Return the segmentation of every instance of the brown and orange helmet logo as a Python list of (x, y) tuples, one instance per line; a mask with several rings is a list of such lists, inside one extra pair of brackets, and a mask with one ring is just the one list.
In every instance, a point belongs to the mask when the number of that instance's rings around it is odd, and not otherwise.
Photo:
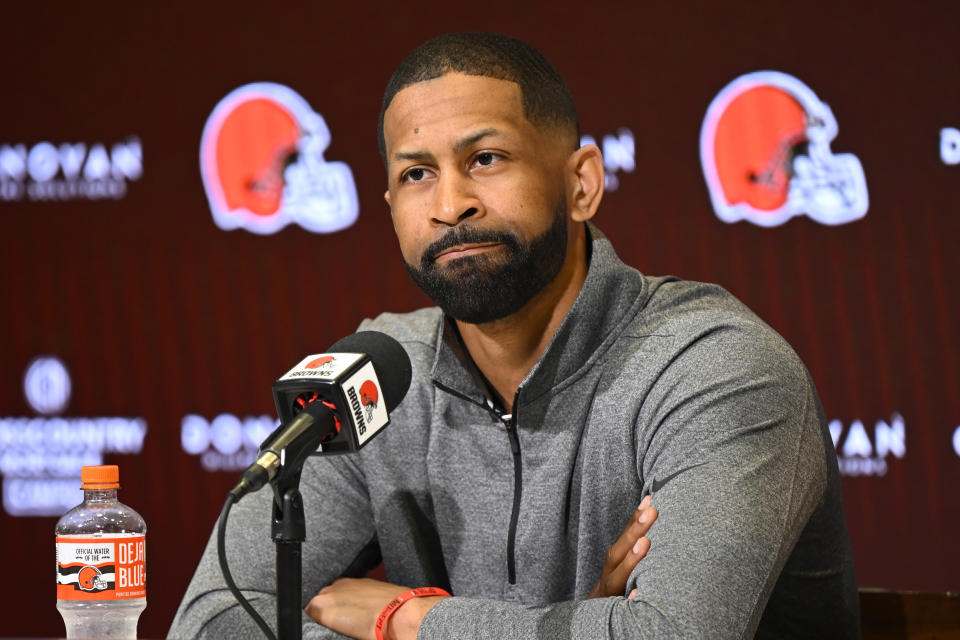
[(372, 421), (374, 412), (378, 405), (379, 401), (379, 393), (376, 384), (371, 380), (366, 380), (360, 387), (360, 394), (361, 402), (365, 410), (365, 416), (368, 423)]
[(343, 229), (354, 223), (358, 213), (358, 199), (351, 170), (343, 162), (327, 162), (323, 155), (330, 143), (330, 133), (325, 121), (298, 93), (283, 85), (263, 82), (250, 84), (235, 89), (217, 104), (205, 125), (201, 142), (201, 174), (215, 223), (223, 230), (241, 228), (260, 234), (272, 234), (291, 222), (313, 232), (328, 233)]
[(761, 226), (777, 226), (796, 215), (807, 215), (821, 224), (836, 225), (859, 219), (867, 213), (868, 198), (864, 174), (858, 158), (852, 154), (833, 154), (829, 144), (837, 135), (837, 124), (830, 107), (819, 99), (807, 85), (790, 75), (774, 71), (761, 71), (740, 76), (722, 89), (709, 106), (701, 129), (700, 148), (702, 166), (716, 215), (725, 222), (745, 220)]
[(315, 359), (306, 364), (304, 368), (311, 369), (320, 369), (329, 368), (335, 360), (334, 356), (322, 356)]
[(88, 591), (100, 591), (108, 589), (108, 585), (101, 572), (98, 568), (91, 566), (85, 566), (78, 572), (78, 584), (81, 590)]

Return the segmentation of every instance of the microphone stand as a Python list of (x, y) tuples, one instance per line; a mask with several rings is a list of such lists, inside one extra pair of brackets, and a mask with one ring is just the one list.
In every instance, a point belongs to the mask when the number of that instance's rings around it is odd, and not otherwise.
[(298, 465), (294, 472), (280, 474), (270, 483), (274, 493), (272, 521), (272, 535), (276, 548), (277, 622), (278, 640), (302, 640), (302, 555), (301, 546), (306, 534), (305, 517), (302, 497), (299, 491), (299, 486), (302, 468)]
[[(270, 482), (274, 494), (271, 535), (276, 547), (277, 627), (277, 640), (302, 640), (302, 544), (306, 536), (305, 516), (302, 496), (299, 489), (303, 465), (308, 457), (316, 451), (326, 430), (319, 428), (310, 428), (294, 442), (287, 443), (279, 452), (280, 469)], [(314, 423), (327, 422), (331, 424), (335, 417), (329, 408), (320, 403), (313, 403), (303, 410), (314, 417)]]

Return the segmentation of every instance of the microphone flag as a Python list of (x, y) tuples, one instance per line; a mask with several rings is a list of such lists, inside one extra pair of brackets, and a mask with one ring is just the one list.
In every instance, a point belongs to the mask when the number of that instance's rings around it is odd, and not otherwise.
[(309, 402), (322, 401), (335, 412), (339, 427), (336, 433), (330, 433), (319, 445), (316, 453), (325, 454), (347, 453), (358, 450), (389, 423), (388, 409), (377, 373), (370, 358), (363, 353), (325, 353), (308, 355), (273, 384), (273, 394), (281, 424), (289, 423)]

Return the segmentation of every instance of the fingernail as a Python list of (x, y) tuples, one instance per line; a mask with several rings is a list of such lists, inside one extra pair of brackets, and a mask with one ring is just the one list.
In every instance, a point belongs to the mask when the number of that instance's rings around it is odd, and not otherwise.
[(646, 524), (649, 518), (649, 514), (648, 514), (647, 510), (643, 510), (638, 518), (638, 523), (642, 524)]
[(635, 554), (639, 554), (640, 552), (640, 541), (638, 538), (638, 540), (633, 547), (633, 553)]

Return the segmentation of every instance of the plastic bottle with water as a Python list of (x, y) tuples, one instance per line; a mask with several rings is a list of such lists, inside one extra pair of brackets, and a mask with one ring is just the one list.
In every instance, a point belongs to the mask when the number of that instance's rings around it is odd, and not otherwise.
[(116, 465), (82, 467), (81, 476), (84, 501), (61, 517), (56, 526), (57, 584), (57, 608), (64, 619), (67, 639), (82, 638), (135, 638), (138, 619), (146, 604), (145, 538), (146, 524), (138, 513), (118, 501), (119, 471)]

